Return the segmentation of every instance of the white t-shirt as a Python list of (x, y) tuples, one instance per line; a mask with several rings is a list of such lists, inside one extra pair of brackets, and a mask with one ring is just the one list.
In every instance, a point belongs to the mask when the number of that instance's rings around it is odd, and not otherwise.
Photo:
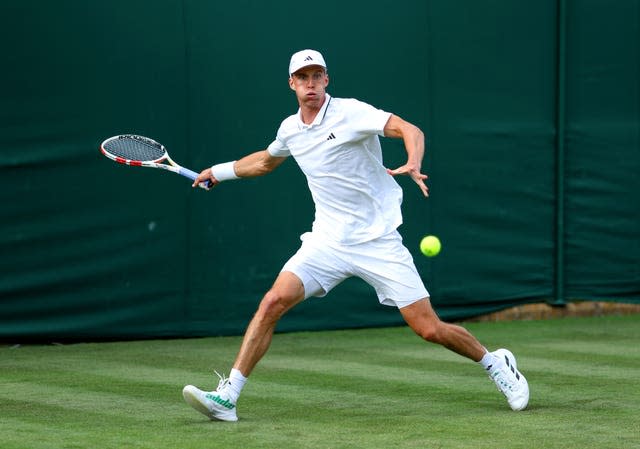
[(402, 190), (383, 165), (379, 138), (391, 114), (354, 99), (332, 98), (327, 94), (322, 108), (311, 125), (304, 124), (300, 117), (300, 112), (285, 119), (279, 128), (276, 139), (267, 147), (270, 154), (277, 157), (293, 156), (306, 177), (315, 205), (315, 219), (311, 230), (316, 236), (346, 245), (357, 244), (378, 238), (395, 230), (402, 222), (401, 208)]

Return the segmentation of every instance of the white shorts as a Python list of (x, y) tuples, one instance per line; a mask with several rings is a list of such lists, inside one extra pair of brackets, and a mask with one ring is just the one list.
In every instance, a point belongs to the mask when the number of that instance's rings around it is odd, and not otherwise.
[(328, 244), (309, 232), (301, 236), (302, 244), (299, 250), (287, 261), (281, 270), (294, 273), (303, 283), (305, 291), (305, 299), (314, 296), (323, 297), (332, 289), (347, 278), (355, 276), (362, 279), (374, 288), (381, 304), (402, 308), (430, 296), (418, 273), (410, 253), (402, 242), (402, 237), (395, 231), (387, 235), (365, 243), (353, 245)]

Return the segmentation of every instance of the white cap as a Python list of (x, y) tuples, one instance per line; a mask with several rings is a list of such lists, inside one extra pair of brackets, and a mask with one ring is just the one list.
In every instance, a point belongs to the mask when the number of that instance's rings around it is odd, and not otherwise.
[(290, 61), (289, 70), (289, 74), (290, 76), (297, 71), (304, 67), (313, 65), (317, 65), (321, 66), (326, 69), (326, 64), (324, 59), (322, 55), (317, 51), (309, 49), (306, 49), (295, 53), (292, 56)]

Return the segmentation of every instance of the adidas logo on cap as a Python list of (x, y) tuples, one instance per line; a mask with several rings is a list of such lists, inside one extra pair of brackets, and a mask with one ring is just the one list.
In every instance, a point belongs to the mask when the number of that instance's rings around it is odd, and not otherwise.
[(292, 55), (290, 62), (289, 69), (289, 74), (290, 76), (297, 71), (304, 67), (311, 65), (318, 65), (326, 69), (327, 67), (324, 59), (322, 55), (317, 51), (309, 49), (305, 49), (296, 53)]

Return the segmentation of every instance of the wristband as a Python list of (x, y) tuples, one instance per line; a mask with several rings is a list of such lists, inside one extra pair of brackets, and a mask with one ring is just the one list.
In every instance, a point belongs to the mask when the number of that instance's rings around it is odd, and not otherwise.
[(220, 182), (230, 180), (234, 180), (240, 178), (235, 174), (234, 167), (234, 163), (237, 161), (228, 162), (214, 165), (211, 169), (213, 176)]

